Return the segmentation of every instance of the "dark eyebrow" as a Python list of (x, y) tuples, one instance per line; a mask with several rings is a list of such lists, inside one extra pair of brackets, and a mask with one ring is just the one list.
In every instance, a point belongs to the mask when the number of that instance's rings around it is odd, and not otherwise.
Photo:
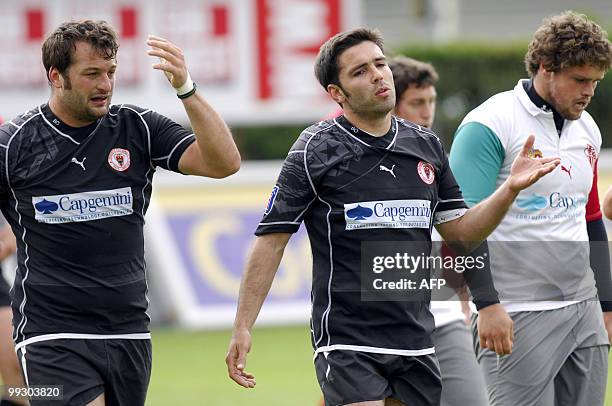
[[(103, 70), (97, 67), (86, 67), (82, 72), (88, 73), (99, 72)], [(116, 71), (117, 66), (118, 65), (114, 64), (109, 68), (109, 70), (113, 70), (114, 68)]]
[(351, 69), (350, 72), (351, 74), (357, 71), (367, 65), (367, 63), (363, 63)]
[[(349, 71), (350, 73), (351, 74), (362, 68), (368, 64), (370, 62), (365, 62), (353, 68)], [(374, 62), (386, 61), (386, 57), (385, 56), (381, 56), (374, 59)]]
[(595, 78), (595, 79), (585, 76), (579, 74), (575, 74), (574, 77), (576, 79), (581, 80), (602, 81), (605, 76), (605, 75), (601, 77)]

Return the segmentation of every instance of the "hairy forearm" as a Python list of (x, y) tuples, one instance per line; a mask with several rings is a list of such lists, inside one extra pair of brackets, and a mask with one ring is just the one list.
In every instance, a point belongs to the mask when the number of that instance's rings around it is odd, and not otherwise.
[(506, 181), (492, 195), (467, 211), (461, 218), (449, 223), (456, 223), (448, 226), (443, 234), (445, 240), (461, 244), (464, 250), (470, 251), (476, 248), (501, 222), (518, 193), (511, 190)]
[(202, 161), (206, 164), (208, 171), (207, 175), (214, 177), (222, 177), (227, 176), (237, 171), (240, 165), (240, 155), (233, 139), (230, 131), (222, 118), (204, 98), (200, 92), (197, 90), (195, 94), (182, 100), (192, 128), (195, 135)]
[(235, 329), (251, 329), (257, 317), (271, 286), (282, 257), (289, 235), (266, 235), (257, 238), (252, 251), (247, 262), (246, 269), (243, 275), (240, 288), (237, 311), (234, 326)]

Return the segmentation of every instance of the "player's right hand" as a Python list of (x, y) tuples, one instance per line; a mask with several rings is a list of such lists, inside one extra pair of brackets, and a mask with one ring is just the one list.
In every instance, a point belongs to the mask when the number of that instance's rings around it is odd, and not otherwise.
[(481, 348), (486, 348), (492, 350), (501, 356), (511, 354), (514, 338), (513, 322), (501, 304), (497, 303), (483, 308), (478, 311), (477, 326)]
[(561, 161), (559, 157), (554, 157), (532, 158), (530, 154), (534, 147), (535, 139), (535, 135), (529, 135), (523, 146), (521, 151), (512, 163), (510, 175), (507, 180), (508, 186), (513, 192), (518, 193), (522, 190), (527, 188), (536, 182), (542, 177), (551, 172), (559, 165)]
[(246, 357), (251, 348), (251, 336), (249, 331), (245, 329), (238, 330), (234, 330), (229, 346), (225, 361), (227, 365), (229, 377), (238, 384), (246, 388), (254, 388), (256, 384), (254, 375), (244, 370), (246, 365)]
[(166, 39), (152, 35), (148, 35), (147, 44), (152, 48), (147, 51), (147, 55), (158, 57), (160, 62), (152, 65), (154, 69), (163, 71), (171, 85), (176, 89), (182, 86), (187, 80), (189, 76), (187, 69), (184, 55), (181, 49)]

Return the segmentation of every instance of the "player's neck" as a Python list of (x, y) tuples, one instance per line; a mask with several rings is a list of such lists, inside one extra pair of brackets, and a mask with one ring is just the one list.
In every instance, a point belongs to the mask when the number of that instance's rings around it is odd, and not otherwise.
[(71, 127), (77, 128), (84, 127), (93, 123), (95, 121), (89, 121), (85, 122), (74, 117), (70, 112), (61, 102), (58, 98), (52, 95), (48, 103), (50, 109), (53, 114), (60, 120), (65, 124)]
[(550, 93), (549, 95), (548, 89), (545, 83), (544, 82), (544, 78), (536, 74), (533, 78), (533, 86), (537, 95), (543, 100), (551, 106), (553, 105), (551, 102)]
[(391, 126), (391, 111), (384, 115), (371, 115), (365, 116), (362, 114), (358, 114), (348, 109), (344, 111), (344, 115), (349, 122), (360, 129), (368, 133), (378, 137), (384, 136), (389, 130)]

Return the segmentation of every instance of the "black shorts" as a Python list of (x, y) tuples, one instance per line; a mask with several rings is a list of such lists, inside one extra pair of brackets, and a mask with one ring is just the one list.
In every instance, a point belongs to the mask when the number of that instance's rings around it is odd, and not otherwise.
[(10, 300), (9, 293), (10, 287), (3, 274), (2, 275), (2, 270), (0, 266), (0, 307), (3, 307), (10, 306)]
[(18, 349), (17, 353), (24, 375), (29, 385), (61, 385), (63, 389), (63, 400), (31, 400), (31, 406), (84, 406), (104, 392), (107, 406), (140, 406), (144, 405), (151, 372), (152, 356), (151, 340), (145, 339), (54, 339), (33, 343)]
[(439, 406), (440, 402), (442, 384), (438, 362), (434, 354), (418, 356), (391, 355), (343, 350), (335, 350), (325, 354), (318, 354), (315, 360), (315, 367), (318, 380), (325, 399), (325, 406), (338, 406), (357, 402), (381, 400), (391, 397), (400, 401), (409, 406)]

